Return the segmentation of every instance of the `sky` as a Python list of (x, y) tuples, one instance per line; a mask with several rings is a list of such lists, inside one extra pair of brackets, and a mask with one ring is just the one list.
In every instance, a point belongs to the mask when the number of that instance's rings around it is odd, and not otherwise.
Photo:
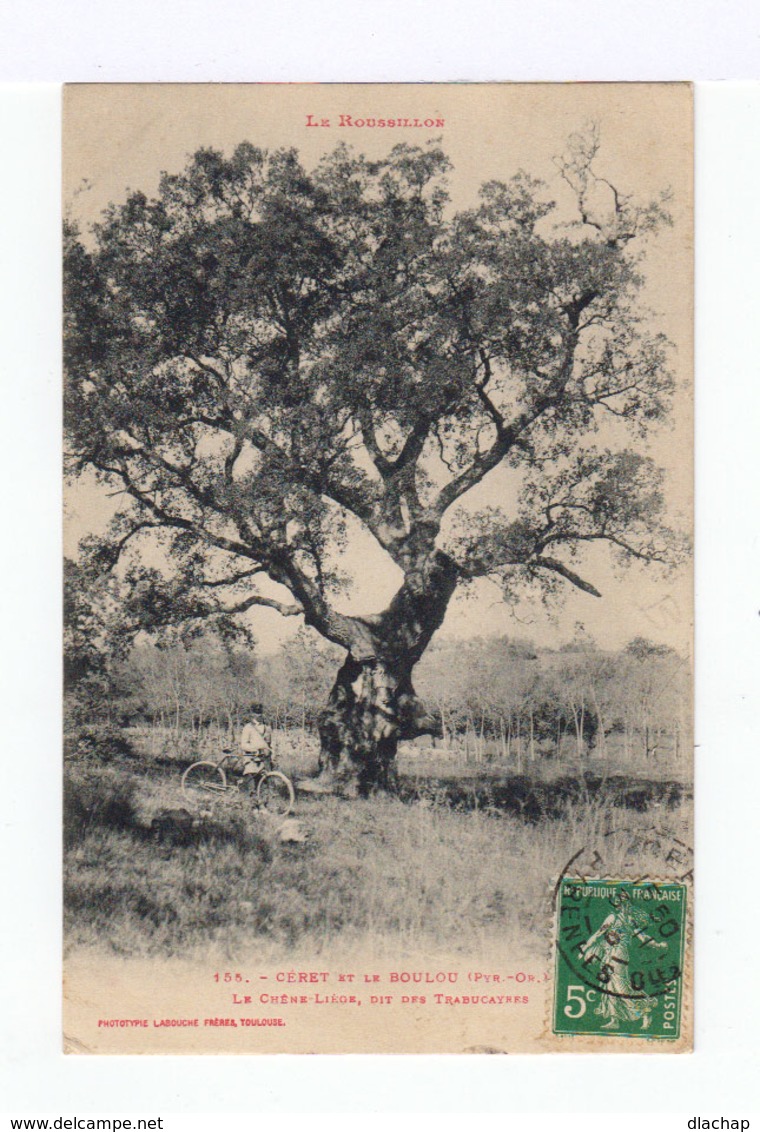
[[(110, 202), (122, 202), (129, 188), (154, 193), (162, 170), (179, 171), (196, 148), (210, 145), (228, 152), (243, 139), (268, 148), (296, 145), (307, 168), (342, 140), (370, 156), (379, 156), (400, 140), (419, 142), (438, 136), (452, 162), (450, 189), (454, 208), (475, 204), (478, 185), (489, 179), (507, 179), (521, 168), (544, 180), (569, 219), (569, 197), (551, 159), (564, 150), (568, 136), (590, 120), (598, 122), (602, 141), (598, 171), (617, 185), (646, 198), (670, 186), (674, 227), (662, 231), (646, 250), (644, 302), (656, 312), (658, 325), (674, 343), (679, 389), (672, 426), (651, 440), (648, 452), (667, 469), (669, 499), (687, 527), (691, 524), (692, 472), (692, 156), (690, 91), (686, 86), (637, 84), (421, 85), (398, 87), (315, 85), (164, 86), (67, 87), (64, 122), (64, 208), (85, 230)], [(527, 603), (515, 610), (504, 605), (494, 584), (485, 581), (453, 599), (441, 633), (454, 638), (500, 634), (529, 637), (550, 648), (572, 637), (580, 625), (605, 648), (617, 648), (638, 634), (690, 653), (692, 626), (690, 571), (663, 578), (650, 568), (634, 567), (617, 577), (604, 547), (595, 547), (583, 562), (583, 573), (603, 592), (601, 600), (569, 588), (563, 608), (550, 617), (544, 608)], [(399, 576), (369, 535), (356, 530), (348, 563), (358, 582), (344, 604), (346, 613), (379, 610), (391, 595)], [(88, 484), (67, 494), (65, 526), (66, 553), (72, 553), (81, 534), (102, 529), (113, 508), (111, 501)], [(251, 611), (251, 624), (264, 649), (271, 649), (298, 627), (270, 610)], [(387, 130), (340, 126), (341, 114), (356, 119), (378, 116), (443, 120), (443, 127)], [(483, 492), (495, 490), (497, 472)], [(328, 126), (311, 127), (307, 122), (327, 120)]]

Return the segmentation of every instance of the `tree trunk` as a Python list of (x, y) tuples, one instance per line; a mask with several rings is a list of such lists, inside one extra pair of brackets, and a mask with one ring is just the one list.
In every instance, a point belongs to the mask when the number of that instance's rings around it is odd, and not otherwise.
[(517, 720), (516, 742), (517, 758), (517, 774), (523, 774), (523, 752), (522, 729), (522, 717), (518, 713)]
[(342, 787), (355, 784), (362, 796), (378, 788), (394, 792), (397, 786), (396, 755), (399, 741), (427, 734), (441, 737), (440, 722), (425, 710), (412, 685), (412, 671), (443, 619), (457, 581), (457, 567), (445, 554), (434, 550), (411, 571), (386, 611), (378, 616), (354, 619), (357, 638), (338, 673), (326, 707), (319, 717), (320, 751), (320, 778), (331, 785), (334, 781)]
[(364, 795), (377, 788), (394, 791), (397, 785), (396, 760), (398, 741), (427, 733), (440, 736), (440, 727), (434, 717), (426, 713), (413, 688), (410, 676), (404, 665), (387, 661), (359, 662), (349, 655), (340, 670), (330, 695), (327, 707), (320, 717), (320, 772), (344, 782), (356, 779), (359, 793)]

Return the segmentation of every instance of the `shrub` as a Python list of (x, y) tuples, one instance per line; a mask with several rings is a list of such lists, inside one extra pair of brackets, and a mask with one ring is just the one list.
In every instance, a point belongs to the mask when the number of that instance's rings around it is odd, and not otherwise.
[(98, 826), (118, 830), (132, 830), (137, 826), (136, 791), (134, 780), (117, 772), (101, 770), (97, 777), (81, 773), (71, 772), (64, 777), (63, 807), (64, 815), (64, 842), (67, 847), (80, 843), (89, 832)]
[(96, 721), (78, 725), (67, 732), (64, 736), (64, 758), (77, 759), (96, 758), (106, 761), (110, 759), (129, 757), (133, 755), (133, 748), (121, 728), (112, 723), (101, 721)]

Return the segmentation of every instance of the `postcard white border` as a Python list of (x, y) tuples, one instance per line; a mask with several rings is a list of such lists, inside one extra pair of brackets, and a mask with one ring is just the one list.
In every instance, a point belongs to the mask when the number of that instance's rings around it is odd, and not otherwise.
[[(60, 1051), (59, 739), (60, 431), (59, 382), (59, 90), (54, 86), (3, 87), (3, 249), (0, 268), (4, 322), (2, 483), (5, 545), (0, 561), (6, 625), (2, 689), (6, 769), (2, 822), (3, 894), (11, 928), (0, 934), (0, 963), (8, 990), (2, 1021), (4, 1093), (11, 1112), (381, 1111), (494, 1112), (738, 1111), (752, 1105), (758, 1038), (747, 989), (757, 967), (754, 952), (760, 921), (752, 900), (757, 842), (760, 592), (759, 550), (760, 320), (756, 311), (760, 256), (759, 83), (701, 83), (697, 89), (697, 688), (698, 860), (696, 1053), (692, 1056), (603, 1059), (545, 1055), (539, 1058), (333, 1057), (291, 1058), (64, 1058)], [(335, 73), (335, 79), (445, 77), (435, 60), (421, 69), (419, 38), (415, 66), (410, 53), (391, 67), (362, 65), (355, 74)], [(174, 78), (173, 64), (159, 53), (128, 76)], [(505, 78), (491, 55), (461, 68), (471, 78)], [(124, 78), (112, 65), (93, 76), (84, 40), (77, 78)], [(616, 45), (617, 78), (630, 77), (626, 44)], [(685, 77), (676, 39), (669, 78)], [(36, 76), (57, 71), (43, 54), (32, 68)], [(750, 56), (736, 48), (737, 73), (748, 70)], [(530, 77), (555, 78), (558, 60)], [(636, 78), (665, 77), (641, 66)], [(613, 77), (587, 66), (585, 77)], [(691, 73), (706, 73), (698, 57)], [(643, 17), (653, 5), (636, 5)]]

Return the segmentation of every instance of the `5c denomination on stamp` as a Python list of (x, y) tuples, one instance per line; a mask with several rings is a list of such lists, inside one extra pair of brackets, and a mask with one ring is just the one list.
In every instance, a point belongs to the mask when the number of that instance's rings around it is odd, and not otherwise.
[(553, 1016), (552, 1030), (555, 1034), (590, 1035), (621, 1035), (674, 1040), (680, 1036), (687, 915), (687, 887), (682, 883), (563, 877), (559, 886), (556, 923)]

